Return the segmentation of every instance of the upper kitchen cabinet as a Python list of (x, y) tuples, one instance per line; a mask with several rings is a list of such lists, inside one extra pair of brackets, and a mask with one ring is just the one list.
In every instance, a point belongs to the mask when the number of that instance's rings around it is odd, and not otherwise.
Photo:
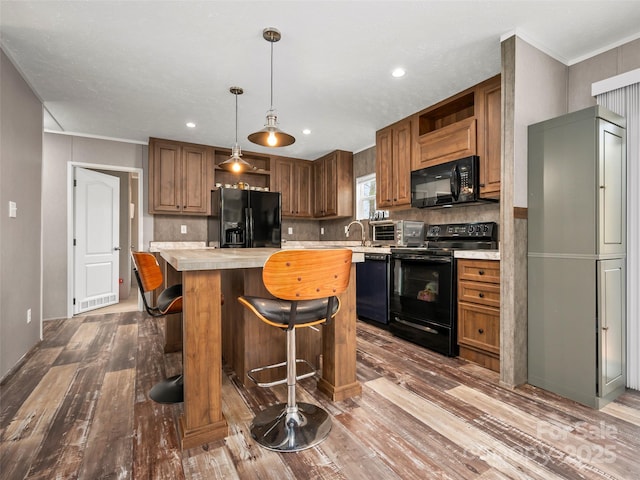
[(389, 208), (409, 205), (411, 199), (410, 180), (412, 145), (412, 119), (410, 117), (378, 131), (376, 135), (376, 180), (377, 184), (376, 201), (378, 208)]
[(475, 91), (465, 91), (430, 108), (418, 114), (414, 127), (415, 133), (415, 150), (412, 165), (413, 170), (435, 165), (477, 154), (476, 139), (475, 95)]
[(282, 217), (312, 218), (313, 214), (312, 202), (313, 198), (312, 177), (313, 163), (309, 161), (283, 157), (274, 157), (272, 161), (272, 190), (281, 192), (282, 212)]
[(210, 191), (213, 185), (212, 148), (206, 146), (151, 138), (149, 142), (149, 214), (171, 214), (208, 215), (210, 208)]
[(498, 75), (483, 82), (418, 113), (413, 124), (413, 152), (411, 169), (416, 170), (473, 155), (478, 155), (480, 159), (480, 195), (484, 198), (500, 198), (501, 148), (501, 77)]
[(314, 206), (314, 218), (325, 219), (341, 217), (349, 217), (353, 215), (353, 153), (344, 151), (336, 150), (313, 162), (314, 188), (315, 197)]
[(499, 75), (481, 83), (476, 89), (477, 117), (477, 150), (480, 156), (480, 195), (484, 198), (499, 198), (501, 181), (501, 77)]

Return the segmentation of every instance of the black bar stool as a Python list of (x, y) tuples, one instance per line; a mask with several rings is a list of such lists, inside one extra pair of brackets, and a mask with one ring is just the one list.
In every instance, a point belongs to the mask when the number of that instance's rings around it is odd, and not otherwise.
[[(295, 329), (328, 323), (339, 312), (340, 302), (337, 296), (346, 290), (349, 283), (352, 255), (351, 250), (343, 249), (309, 250), (294, 249), (277, 251), (268, 258), (263, 269), (263, 281), (266, 288), (275, 298), (242, 296), (237, 299), (267, 324), (285, 330), (287, 335), (287, 351), (286, 362), (250, 370), (246, 375), (260, 386), (267, 387), (287, 383), (287, 402), (270, 406), (256, 415), (251, 426), (251, 435), (258, 443), (267, 449), (284, 452), (298, 451), (315, 446), (327, 437), (331, 428), (331, 419), (326, 411), (312, 404), (296, 402), (295, 390), (297, 380), (309, 377), (317, 373), (312, 365), (301, 359), (296, 359)], [(259, 382), (254, 374), (262, 371), (287, 365), (287, 378), (270, 382)], [(313, 371), (297, 376), (296, 366), (304, 362)]]

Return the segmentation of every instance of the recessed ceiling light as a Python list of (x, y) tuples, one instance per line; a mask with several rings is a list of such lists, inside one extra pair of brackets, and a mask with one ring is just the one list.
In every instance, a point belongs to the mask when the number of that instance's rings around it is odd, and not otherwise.
[(406, 72), (405, 71), (403, 68), (397, 68), (393, 70), (392, 75), (393, 77), (398, 78), (399, 78), (404, 76)]
[(196, 126), (197, 125), (193, 122), (187, 122), (186, 125), (188, 128), (195, 128)]
[(307, 128), (306, 128), (302, 130), (302, 133), (306, 135), (309, 135), (311, 132), (311, 130)]

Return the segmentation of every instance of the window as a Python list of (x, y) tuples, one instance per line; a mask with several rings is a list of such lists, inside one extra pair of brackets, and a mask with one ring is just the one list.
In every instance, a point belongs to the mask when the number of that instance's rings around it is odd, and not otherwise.
[(368, 220), (372, 218), (376, 208), (376, 181), (375, 172), (367, 175), (356, 178), (356, 220)]

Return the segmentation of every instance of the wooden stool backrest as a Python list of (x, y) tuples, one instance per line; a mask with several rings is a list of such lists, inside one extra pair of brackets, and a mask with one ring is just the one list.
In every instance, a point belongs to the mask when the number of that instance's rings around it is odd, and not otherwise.
[(263, 269), (263, 281), (266, 288), (273, 296), (285, 300), (311, 300), (336, 296), (345, 291), (349, 283), (352, 255), (351, 249), (291, 249), (276, 252), (267, 259)]
[(155, 290), (163, 284), (163, 275), (156, 258), (153, 254), (146, 252), (132, 252), (134, 263), (137, 270), (143, 292), (144, 293)]

